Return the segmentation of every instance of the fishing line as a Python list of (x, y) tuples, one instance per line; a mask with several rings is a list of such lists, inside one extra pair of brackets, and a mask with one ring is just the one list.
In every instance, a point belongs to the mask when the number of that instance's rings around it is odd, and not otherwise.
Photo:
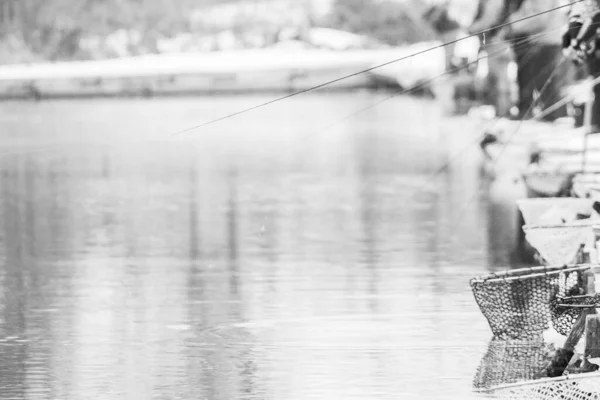
[[(463, 218), (465, 213), (471, 206), (477, 196), (479, 196), (482, 188), (485, 181), (482, 181), (478, 186), (476, 191), (470, 198), (466, 205), (462, 208), (456, 221), (452, 226), (456, 227), (460, 226), (464, 219)], [(540, 91), (540, 95), (530, 106), (524, 115), (528, 115), (533, 110), (541, 96), (547, 89), (559, 70), (562, 63), (566, 61), (563, 57)], [(520, 130), (523, 120), (520, 120), (514, 132), (504, 144), (500, 153), (492, 163), (492, 168), (494, 168), (508, 146)], [(549, 113), (549, 112), (544, 115), (537, 115), (530, 120), (539, 120)], [(458, 262), (453, 261), (448, 264), (453, 265)], [(456, 243), (456, 237), (453, 237), (453, 243)], [(563, 103), (569, 102), (563, 100), (557, 103), (565, 102)], [(596, 79), (600, 82), (600, 78)], [(559, 107), (554, 107), (555, 109)]]
[[(571, 93), (562, 99), (551, 106), (545, 109), (533, 118), (533, 120), (537, 120), (541, 119), (562, 106), (575, 99), (578, 94), (576, 93)], [(600, 76), (588, 82), (589, 85), (594, 86), (600, 83)]]
[[(463, 153), (481, 140), (482, 136), (477, 136), (474, 141), (470, 143), (452, 156), (452, 158), (439, 168), (431, 175), (425, 179), (425, 183), (411, 194), (411, 197), (421, 192), (424, 188), (428, 186), (434, 178), (445, 170), (460, 157)], [(374, 107), (392, 98), (409, 91), (403, 91), (403, 92), (395, 94), (374, 104), (372, 104), (365, 108), (351, 114), (345, 117), (344, 120), (352, 117), (366, 110)], [(543, 86), (540, 91), (540, 94), (546, 93), (545, 92), (564, 61), (562, 58), (559, 64), (552, 73)], [(464, 68), (471, 64), (475, 63), (482, 59), (489, 58), (493, 58), (506, 51), (506, 49), (501, 49), (493, 53), (480, 57), (476, 60), (465, 65)], [(551, 32), (546, 32), (543, 34), (537, 35), (538, 37), (520, 41), (516, 46), (525, 46), (536, 41), (541, 37), (550, 33)], [(533, 58), (529, 57), (536, 48), (531, 48), (525, 55), (527, 62), (532, 62)], [(443, 263), (446, 265), (453, 265), (465, 260), (452, 261), (450, 260)], [(530, 107), (531, 111), (535, 107), (540, 98), (538, 97), (532, 104)], [(483, 258), (478, 255), (473, 258)], [(496, 123), (500, 118), (501, 117), (496, 117)], [(336, 125), (341, 121), (337, 121), (334, 125)], [(528, 110), (526, 114), (527, 115), (531, 112)], [(472, 197), (471, 202), (476, 198)], [(325, 129), (331, 128), (333, 126), (330, 126)], [(439, 78), (440, 77), (436, 77), (431, 80)], [(460, 213), (464, 214), (465, 210)], [(447, 75), (445, 73), (440, 76)], [(545, 72), (541, 71), (538, 74)]]
[[(346, 115), (342, 117), (335, 122), (319, 130), (304, 137), (303, 140), (307, 139), (321, 133), (325, 132), (338, 125), (362, 113), (398, 96), (409, 94), (420, 89), (441, 78), (447, 75), (451, 75), (453, 71), (446, 71), (411, 88), (400, 91), (367, 106), (352, 113)], [(476, 64), (481, 60), (486, 59), (492, 59), (497, 56), (501, 55), (507, 51), (508, 49), (503, 48), (493, 53), (478, 57), (477, 59), (457, 68), (457, 71), (465, 69), (471, 65)], [(552, 33), (554, 31), (546, 31), (536, 37), (523, 40), (515, 46), (517, 47), (529, 45), (530, 43), (539, 39), (539, 37)], [(520, 39), (511, 39), (504, 42), (506, 43), (518, 40)], [(527, 54), (532, 52), (533, 48), (530, 48)]]
[[(503, 154), (507, 147), (509, 145), (519, 132), (524, 120), (533, 110), (541, 98), (541, 95), (546, 91), (558, 72), (559, 72), (562, 65), (566, 60), (566, 58), (562, 58), (559, 62), (555, 69), (540, 90), (538, 98), (534, 100), (528, 108), (523, 116), (523, 118), (518, 121), (517, 126), (509, 138), (504, 144), (501, 151), (492, 164), (494, 168), (499, 159)], [(531, 117), (530, 120), (536, 121), (541, 119), (570, 101), (576, 94), (572, 94), (564, 97), (559, 101), (536, 115)]]
[(481, 48), (490, 48), (494, 46), (499, 44), (503, 44), (515, 42), (525, 42), (539, 38), (555, 32), (564, 30), (565, 28), (564, 24), (535, 34), (529, 35), (525, 38), (518, 37), (516, 38), (501, 40), (494, 41), (490, 43), (481, 45)]
[[(345, 116), (342, 120), (323, 128), (323, 131), (327, 131), (341, 122), (361, 113), (382, 103), (388, 100), (401, 95), (409, 94), (442, 77), (451, 73), (450, 71), (446, 71), (438, 76), (421, 83), (413, 88), (407, 89), (379, 101), (372, 105), (351, 114)], [(26, 150), (20, 150), (0, 152), (0, 156), (10, 156), (48, 151), (67, 146), (74, 143), (62, 143)], [(562, 28), (558, 27), (550, 30), (533, 35), (517, 44), (517, 46), (523, 46), (555, 31)], [(432, 176), (432, 178), (438, 175), (442, 172), (459, 156), (471, 146), (478, 142), (481, 138), (478, 137), (473, 143), (458, 152), (451, 161), (440, 167)], [(505, 49), (500, 50), (479, 58), (460, 67), (457, 70), (465, 68), (483, 59), (491, 59), (503, 53)], [(520, 39), (509, 39), (507, 40), (493, 42), (486, 45), (489, 48), (499, 44), (515, 42)], [(496, 122), (500, 117), (495, 117)], [(313, 136), (313, 133), (307, 137)]]
[[(470, 142), (453, 155), (449, 160), (435, 170), (435, 172), (430, 175), (425, 179), (425, 183), (414, 191), (411, 196), (414, 196), (418, 194), (424, 189), (429, 186), (432, 180), (434, 179), (443, 172), (468, 150), (473, 146), (479, 143), (484, 138), (486, 133), (475, 137), (473, 141)], [(501, 118), (500, 116), (496, 116), (489, 124), (485, 131), (489, 131)], [(533, 50), (533, 48), (528, 51), (526, 58)], [(521, 43), (521, 45), (530, 44), (528, 43)], [(499, 53), (505, 52), (502, 49)], [(541, 89), (545, 90), (544, 88)]]
[[(447, 75), (451, 74), (450, 70), (443, 73), (433, 78), (427, 80), (411, 89), (403, 91), (394, 94), (384, 99), (364, 108), (357, 111), (344, 117), (339, 121), (325, 128), (325, 130), (329, 129), (334, 126), (340, 123), (361, 113), (379, 105), (384, 102), (394, 98), (395, 97), (407, 94), (417, 90), (428, 84), (433, 82)], [(475, 60), (468, 63), (459, 69), (461, 70), (471, 65), (476, 64), (480, 61), (489, 58), (500, 55), (506, 52), (507, 49), (502, 49), (497, 52), (480, 57)], [(520, 45), (524, 46), (529, 44), (529, 42), (525, 43), (521, 43)], [(532, 41), (537, 40), (537, 38), (530, 40)], [(531, 52), (531, 48), (528, 53)]]
[[(316, 135), (327, 131), (345, 121), (398, 96), (408, 94), (421, 88), (438, 79), (452, 73), (446, 70), (445, 72), (414, 87), (394, 94), (364, 108), (345, 116), (341, 119), (326, 127), (316, 132), (306, 136), (302, 140), (308, 139)], [(438, 176), (448, 168), (452, 164), (462, 156), (462, 154), (481, 141), (486, 134), (474, 138), (474, 140), (454, 154), (449, 160), (439, 167), (429, 176), (425, 179), (425, 183), (415, 190), (410, 196), (418, 195), (424, 189)], [(516, 47), (526, 46), (542, 37), (550, 34), (562, 28), (561, 26), (547, 31), (536, 34), (524, 40), (519, 38), (489, 43), (487, 47), (491, 47), (495, 45), (515, 42), (520, 41), (516, 45)], [(479, 57), (474, 61), (467, 63), (456, 70), (461, 70), (479, 62), (481, 59), (492, 59), (504, 53), (507, 49), (504, 48), (489, 54)], [(488, 131), (502, 118), (498, 116), (493, 119), (485, 130)], [(534, 51), (532, 47), (525, 56), (526, 57)]]
[[(541, 98), (541, 95), (545, 92), (556, 75), (559, 72), (562, 65), (566, 60), (566, 58), (562, 58), (551, 75), (547, 80), (544, 85), (539, 92), (540, 94), (532, 103), (525, 113), (523, 118), (527, 118), (527, 115), (531, 114), (533, 110)], [(516, 136), (519, 132), (521, 127), (525, 119), (520, 119), (517, 124), (517, 126), (509, 138), (504, 144), (501, 151), (492, 164), (492, 166), (494, 169), (498, 161), (508, 146)], [(542, 115), (541, 113), (535, 116), (532, 116), (531, 120), (541, 120), (545, 116), (549, 114), (554, 111), (560, 107), (556, 107), (557, 102), (555, 105), (551, 106), (552, 110), (551, 111), (543, 110), (547, 112)], [(565, 104), (570, 100), (566, 100), (564, 104)], [(563, 98), (559, 103), (565, 100)]]
[(330, 85), (377, 69), (389, 65), (438, 49), (448, 46), (473, 37), (477, 37), (491, 31), (499, 29), (503, 27), (508, 26), (568, 7), (586, 0), (577, 0), (572, 2), (565, 4), (521, 18), (514, 21), (507, 22), (488, 29), (459, 38), (427, 49), (380, 64), (370, 68), (366, 69), (322, 83), (312, 87), (285, 95), (263, 103), (223, 116), (192, 127), (175, 132), (170, 136), (176, 136), (216, 123), (272, 104), (281, 101), (303, 94), (317, 90)]
[[(552, 81), (560, 70), (560, 68), (567, 58), (562, 58), (551, 75), (546, 81), (544, 85), (540, 90), (540, 96), (531, 103), (524, 115), (525, 116), (531, 113), (537, 104), (542, 95), (547, 89)], [(452, 226), (457, 227), (462, 223), (464, 215), (469, 208), (470, 208), (477, 197), (481, 194), (481, 190), (486, 181), (484, 179), (477, 187), (477, 189), (467, 202), (467, 203), (461, 210), (458, 217), (452, 225)], [(501, 158), (508, 146), (520, 131), (524, 119), (518, 120), (517, 126), (506, 142), (504, 142), (500, 152), (496, 158), (492, 162), (492, 170), (494, 170), (500, 158)], [(538, 115), (530, 119), (532, 120), (538, 120), (544, 117)], [(598, 78), (599, 82), (600, 78)]]
[[(346, 115), (342, 117), (335, 122), (325, 127), (320, 130), (305, 137), (308, 138), (328, 131), (344, 122), (357, 116), (362, 113), (378, 106), (389, 100), (400, 96), (409, 94), (425, 87), (431, 83), (450, 74), (451, 74), (450, 70), (445, 72), (418, 84), (412, 87), (393, 94), (354, 112)], [(471, 65), (478, 63), (481, 60), (491, 56), (483, 56), (460, 67), (459, 70), (466, 68)], [(504, 48), (493, 55), (497, 55), (505, 52)]]
[[(380, 104), (388, 100), (401, 95), (409, 94), (446, 75), (450, 74), (450, 71), (446, 71), (438, 76), (437, 76), (419, 84), (413, 88), (407, 89), (379, 101), (372, 105), (353, 113), (342, 117), (342, 121), (339, 121), (323, 128), (316, 133), (329, 130), (344, 120), (348, 119)], [(18, 150), (2, 152), (0, 149), (0, 156), (12, 156), (22, 154), (36, 153), (40, 152), (49, 151), (66, 146), (73, 145), (77, 143), (60, 143), (26, 150)], [(517, 44), (517, 46), (525, 45), (536, 40), (540, 37), (550, 34), (556, 30), (563, 28), (559, 27), (533, 35)], [(492, 59), (497, 56), (502, 54), (505, 50), (504, 49), (488, 54), (456, 69), (461, 70), (483, 59)], [(520, 39), (510, 39), (489, 43), (485, 46), (489, 48), (499, 44), (515, 42)], [(440, 170), (436, 175), (442, 172), (448, 166), (442, 166)], [(311, 137), (315, 134), (311, 134), (306, 137)], [(465, 147), (461, 152), (468, 150)], [(475, 143), (480, 139), (476, 138)], [(499, 119), (497, 116), (495, 119)]]
[[(343, 122), (356, 116), (381, 104), (389, 100), (399, 96), (408, 94), (414, 91), (416, 91), (433, 82), (441, 78), (451, 74), (453, 72), (447, 71), (437, 76), (432, 78), (425, 81), (410, 89), (405, 90), (401, 91), (365, 107), (343, 117), (339, 120), (323, 129), (325, 131), (326, 131), (338, 125)], [(475, 60), (468, 63), (461, 67), (460, 70), (464, 69), (471, 65), (475, 64), (484, 59), (490, 58), (493, 56), (497, 56), (506, 53), (506, 49), (502, 49), (490, 55), (479, 57)]]
[[(526, 111), (523, 118), (524, 118), (531, 113), (537, 104), (541, 96), (545, 92), (556, 75), (559, 72), (562, 65), (566, 60), (565, 58), (562, 58), (551, 75), (547, 80), (542, 88), (541, 88), (539, 97), (533, 101)], [(492, 162), (492, 169), (496, 169), (495, 168), (498, 162), (510, 144), (516, 137), (520, 130), (525, 119), (520, 119), (517, 123), (517, 125), (510, 137), (504, 142), (500, 152), (496, 158)], [(553, 110), (541, 116), (539, 115), (532, 117), (531, 120), (539, 120), (553, 111), (558, 108), (553, 106)], [(566, 104), (569, 100), (565, 101), (565, 105)], [(472, 201), (474, 197), (470, 200)], [(563, 99), (561, 102), (565, 100)]]

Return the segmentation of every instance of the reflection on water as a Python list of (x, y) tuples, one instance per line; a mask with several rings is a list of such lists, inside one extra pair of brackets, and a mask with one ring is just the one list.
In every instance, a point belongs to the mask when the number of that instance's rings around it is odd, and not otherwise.
[(514, 383), (539, 379), (547, 366), (549, 361), (547, 356), (548, 350), (542, 340), (504, 340), (493, 338), (489, 344), (488, 349), (474, 378), (474, 386), (483, 390), (488, 390), (500, 386)]
[[(476, 148), (464, 153), (456, 164), (431, 178), (437, 168), (474, 138), (467, 121), (444, 119), (433, 102), (399, 97), (344, 121), (341, 117), (380, 99), (378, 94), (358, 93), (351, 95), (305, 96), (193, 132), (192, 137), (169, 137), (169, 133), (262, 101), (258, 98), (232, 98), (21, 103), (5, 103), (0, 111), (0, 216), (4, 228), (0, 233), (0, 394), (1, 399), (329, 399), (470, 398), (472, 379), (489, 340), (489, 331), (474, 302), (468, 284), (469, 277), (486, 272), (488, 260), (505, 250), (488, 239), (490, 207), (480, 190)], [(323, 128), (341, 120), (334, 128)]]

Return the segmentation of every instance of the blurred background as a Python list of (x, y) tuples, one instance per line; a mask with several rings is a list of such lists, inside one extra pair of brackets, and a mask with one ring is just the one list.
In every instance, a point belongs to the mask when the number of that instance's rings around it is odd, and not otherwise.
[[(320, 47), (337, 46), (369, 48), (386, 44), (393, 45), (431, 40), (439, 37), (436, 28), (444, 27), (436, 21), (426, 21), (424, 15), (431, 6), (444, 1), (286, 0), (247, 1), (243, 0), (216, 1), (210, 0), (87, 0), (75, 3), (65, 0), (42, 1), (38, 0), (1, 0), (0, 5), (2, 63), (13, 63), (46, 60), (66, 60), (99, 59), (133, 55), (181, 52), (208, 52), (238, 49), (251, 49), (285, 45), (300, 45)], [(476, 8), (476, 0), (458, 0), (452, 2), (451, 16), (464, 24), (469, 24)], [(362, 38), (349, 35), (343, 36), (344, 32), (367, 36)], [(328, 32), (328, 28), (343, 32)], [(296, 39), (303, 43), (291, 43)]]
[[(549, 57), (532, 57), (534, 65), (553, 66), (557, 47), (548, 37), (559, 38), (561, 24), (544, 23), (472, 38), (444, 48), (444, 43), (516, 18), (521, 5), (549, 8), (548, 1), (462, 1), (274, 0), (257, 1), (127, 0), (0, 0), (0, 321), (0, 399), (422, 399), (477, 398), (471, 384), (492, 335), (470, 292), (469, 278), (521, 264), (516, 249), (517, 216), (513, 201), (525, 192), (509, 158), (495, 166), (493, 175), (484, 173), (479, 143), (493, 116), (518, 116), (526, 108), (518, 71), (524, 70), (513, 49), (544, 50)], [(368, 69), (372, 70), (303, 94), (272, 100)]]

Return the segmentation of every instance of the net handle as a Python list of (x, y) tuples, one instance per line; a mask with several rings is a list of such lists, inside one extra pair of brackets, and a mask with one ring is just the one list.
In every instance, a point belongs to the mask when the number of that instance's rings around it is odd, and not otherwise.
[[(597, 308), (600, 304), (600, 298), (598, 301), (592, 304), (572, 304), (560, 303), (556, 304), (556, 307), (565, 308)], [(559, 297), (559, 301), (570, 300), (582, 300), (593, 299), (597, 298), (598, 294), (588, 294), (584, 295), (580, 295), (565, 297)]]
[[(486, 277), (478, 277), (471, 279), (470, 283), (480, 283), (518, 280), (529, 279), (566, 272), (571, 272), (590, 269), (597, 265), (593, 264), (581, 264), (579, 265), (567, 265), (560, 267), (551, 267), (545, 266), (525, 268), (507, 271), (500, 273), (493, 273)], [(528, 273), (527, 275), (523, 275), (523, 273)]]
[(556, 307), (561, 308), (579, 308), (583, 309), (598, 308), (598, 304), (583, 305), (571, 304), (556, 304)]

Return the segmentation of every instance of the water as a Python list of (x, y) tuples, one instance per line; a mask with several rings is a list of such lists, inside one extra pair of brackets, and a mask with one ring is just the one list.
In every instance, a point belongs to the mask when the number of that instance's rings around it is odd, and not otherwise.
[(0, 109), (0, 258), (0, 399), (367, 399), (472, 399), (471, 381), (492, 335), (474, 302), (468, 283), (470, 277), (506, 267), (513, 226), (512, 208), (495, 202), (481, 183), (476, 145), (461, 153), (452, 167), (433, 176), (438, 167), (474, 140), (479, 128), (467, 120), (445, 118), (439, 106), (428, 100), (396, 98), (349, 118), (344, 117), (387, 96), (361, 92), (353, 94), (305, 95), (185, 135), (170, 137), (172, 133), (268, 99), (263, 97), (188, 99), (62, 101), (34, 103), (3, 103)]

